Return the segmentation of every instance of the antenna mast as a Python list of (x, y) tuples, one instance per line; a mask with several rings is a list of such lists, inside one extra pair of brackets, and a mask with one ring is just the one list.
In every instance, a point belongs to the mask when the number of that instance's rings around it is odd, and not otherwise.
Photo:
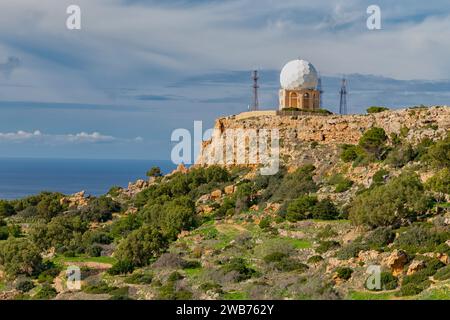
[(342, 83), (340, 93), (340, 105), (339, 112), (342, 116), (343, 115), (347, 114), (347, 81), (344, 76), (343, 80), (342, 78)]
[(259, 79), (258, 72), (259, 71), (255, 70), (252, 75), (253, 75), (253, 102), (252, 109), (253, 111), (257, 111), (259, 108), (259, 104), (258, 91), (259, 87), (258, 82)]
[(319, 92), (320, 96), (320, 107), (322, 110), (323, 106), (322, 101), (323, 101), (322, 96), (323, 92), (324, 92), (322, 88), (322, 81), (320, 76), (319, 75), (318, 82), (318, 86), (317, 88)]

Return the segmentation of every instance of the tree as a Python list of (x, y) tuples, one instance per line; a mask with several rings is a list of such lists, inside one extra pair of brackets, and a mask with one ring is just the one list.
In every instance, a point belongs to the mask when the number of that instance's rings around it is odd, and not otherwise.
[(384, 185), (376, 186), (360, 194), (353, 200), (349, 212), (349, 216), (353, 223), (359, 225), (364, 224), (374, 228), (382, 226), (401, 225), (426, 212), (432, 205), (432, 198), (425, 194), (424, 189), (419, 177), (415, 173), (405, 172), (398, 177), (394, 178)]
[(112, 213), (116, 213), (121, 211), (121, 207), (119, 203), (108, 197), (103, 196), (92, 200), (89, 205), (81, 209), (81, 216), (83, 220), (91, 222), (104, 222), (108, 221), (112, 219)]
[(49, 220), (59, 214), (63, 212), (65, 208), (63, 206), (60, 201), (63, 195), (57, 194), (45, 193), (47, 194), (43, 194), (42, 198), (38, 204), (37, 205), (37, 212), (41, 217)]
[(135, 266), (144, 266), (149, 264), (151, 259), (160, 255), (167, 248), (167, 240), (157, 228), (145, 224), (144, 226), (132, 232), (124, 239), (120, 243), (116, 251), (115, 256), (121, 261), (129, 261)]
[(440, 171), (435, 175), (428, 180), (426, 184), (427, 187), (433, 191), (441, 193), (450, 194), (450, 170), (449, 168), (445, 168)]
[(388, 139), (384, 129), (375, 127), (366, 131), (361, 138), (358, 144), (367, 152), (374, 155), (379, 161), (383, 151), (385, 147), (385, 144)]
[(330, 220), (334, 220), (338, 218), (340, 213), (332, 201), (328, 199), (325, 199), (317, 203), (313, 209), (313, 218), (315, 219)]
[(8, 217), (13, 215), (16, 213), (13, 206), (7, 201), (3, 200), (0, 200), (0, 218), (3, 217)]
[(40, 254), (40, 250), (28, 240), (24, 239), (9, 238), (8, 240), (0, 244), (0, 263), (8, 274), (15, 276), (20, 274), (33, 275), (37, 273), (42, 266), (42, 258)]
[(305, 195), (296, 199), (289, 204), (287, 210), (286, 219), (292, 222), (295, 222), (301, 220), (309, 219), (313, 217), (314, 208), (318, 202), (317, 197)]
[(147, 170), (146, 176), (149, 177), (156, 177), (154, 178), (162, 176), (162, 173), (160, 167), (156, 166), (152, 167), (148, 172)]
[(351, 162), (357, 159), (360, 153), (358, 149), (359, 147), (355, 145), (350, 145), (346, 144), (341, 146), (342, 151), (340, 156), (342, 161), (347, 162), (345, 163)]
[(450, 135), (448, 135), (447, 138), (437, 142), (437, 143), (430, 147), (428, 151), (428, 157), (433, 166), (437, 168), (446, 168), (450, 167)]

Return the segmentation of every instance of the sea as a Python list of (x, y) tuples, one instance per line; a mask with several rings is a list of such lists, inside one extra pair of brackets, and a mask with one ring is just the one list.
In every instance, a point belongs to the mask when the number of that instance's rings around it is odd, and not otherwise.
[(163, 173), (171, 173), (177, 166), (168, 160), (96, 160), (74, 159), (32, 159), (0, 158), (0, 199), (8, 200), (19, 199), (45, 191), (58, 192), (69, 195), (84, 190), (88, 195), (97, 196), (105, 194), (113, 186), (126, 187), (129, 182), (133, 182), (139, 179), (146, 179), (146, 173), (151, 167), (156, 166), (160, 167)]

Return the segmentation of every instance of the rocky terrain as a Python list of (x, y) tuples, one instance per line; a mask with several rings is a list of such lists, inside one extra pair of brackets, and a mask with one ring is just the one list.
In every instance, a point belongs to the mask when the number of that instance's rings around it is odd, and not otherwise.
[[(450, 299), (450, 107), (421, 107), (364, 115), (337, 116), (333, 115), (268, 116), (239, 119), (233, 116), (217, 120), (215, 135), (205, 143), (196, 165), (188, 169), (183, 166), (163, 177), (156, 168), (149, 171), (149, 180), (132, 183), (126, 188), (112, 188), (106, 196), (96, 198), (80, 193), (72, 196), (45, 194), (16, 201), (0, 201), (0, 214), (3, 218), (0, 231), (0, 299), (356, 299)], [(257, 166), (230, 164), (218, 167), (208, 156), (230, 129), (276, 128), (280, 131), (280, 171), (272, 176), (261, 176)], [(66, 271), (68, 267), (79, 267), (81, 272), (81, 285), (79, 289), (68, 288)]]

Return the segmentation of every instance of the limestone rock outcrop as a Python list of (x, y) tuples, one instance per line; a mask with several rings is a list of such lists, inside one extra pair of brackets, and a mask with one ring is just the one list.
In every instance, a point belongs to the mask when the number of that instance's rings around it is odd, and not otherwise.
[(383, 260), (383, 265), (385, 265), (391, 269), (394, 276), (397, 276), (403, 273), (404, 266), (408, 263), (408, 257), (405, 251), (395, 249), (386, 259)]
[(86, 196), (85, 191), (81, 191), (79, 192), (74, 194), (70, 196), (64, 197), (60, 199), (60, 204), (63, 205), (67, 205), (71, 209), (79, 209), (88, 205), (89, 201), (89, 196)]
[[(441, 107), (437, 106), (428, 108), (412, 108), (365, 115), (335, 115), (325, 116), (311, 115), (293, 116), (262, 113), (249, 118), (241, 118), (237, 116), (232, 116), (221, 118), (216, 121), (214, 132), (211, 139), (203, 142), (201, 153), (195, 164), (199, 165), (206, 165), (219, 164), (234, 165), (238, 164), (251, 166), (251, 163), (240, 163), (236, 157), (221, 159), (215, 158), (215, 150), (221, 147), (227, 136), (227, 131), (232, 130), (265, 130), (277, 129), (279, 133), (280, 160), (288, 166), (295, 166), (301, 163), (311, 163), (324, 170), (328, 170), (332, 164), (337, 162), (340, 144), (357, 144), (363, 133), (373, 127), (380, 127), (384, 129), (389, 137), (392, 134), (402, 134), (410, 143), (415, 144), (427, 137), (434, 140), (442, 138), (450, 129), (450, 106)], [(255, 149), (255, 144), (241, 134), (237, 136), (237, 145), (244, 144), (248, 150)], [(311, 148), (312, 142), (319, 147)]]

